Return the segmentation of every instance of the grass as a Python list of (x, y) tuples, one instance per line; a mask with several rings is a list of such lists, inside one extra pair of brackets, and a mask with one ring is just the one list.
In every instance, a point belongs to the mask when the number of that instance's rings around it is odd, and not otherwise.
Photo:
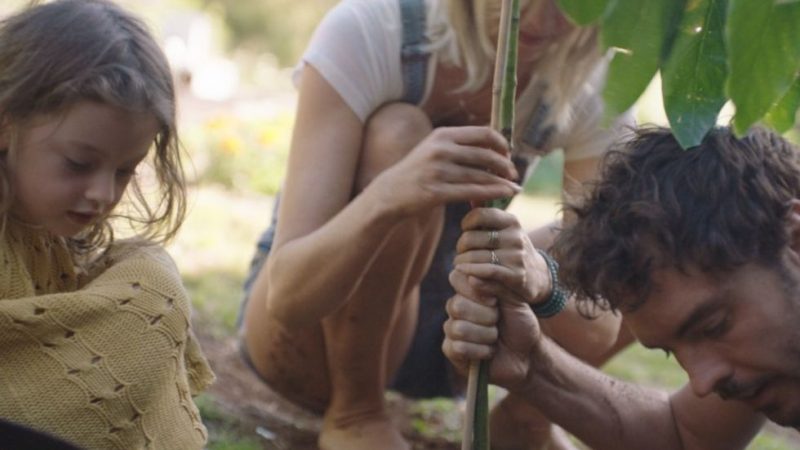
[(686, 373), (678, 366), (674, 359), (667, 359), (664, 353), (647, 349), (639, 345), (633, 345), (613, 359), (604, 367), (604, 371), (618, 378), (668, 390), (676, 389), (684, 385), (688, 380)]
[(205, 423), (209, 429), (211, 439), (207, 448), (209, 450), (262, 450), (261, 444), (253, 438), (247, 437), (242, 437), (242, 431), (238, 423), (236, 418), (231, 416), (220, 409), (209, 395), (203, 394), (194, 399), (196, 403)]
[[(193, 187), (191, 211), (179, 237), (169, 248), (182, 272), (193, 301), (199, 321), (219, 337), (233, 335), (241, 296), (241, 288), (257, 238), (267, 222), (272, 208), (272, 198), (228, 192), (221, 188), (207, 187)], [(686, 382), (686, 376), (673, 359), (667, 359), (663, 353), (646, 349), (634, 344), (612, 360), (604, 370), (621, 379), (668, 390), (681, 386)], [(460, 436), (456, 401), (436, 399), (416, 403), (412, 408), (412, 426), (421, 435), (457, 441)], [(218, 408), (208, 395), (198, 397), (198, 404), (211, 435), (208, 449), (213, 450), (250, 450), (261, 449), (260, 443), (250, 438), (242, 438), (235, 419)], [(558, 207), (552, 199), (522, 196), (512, 203), (510, 210), (519, 216), (522, 223), (529, 227), (548, 223), (556, 214)], [(748, 450), (789, 450), (796, 447), (779, 435), (766, 430), (749, 446)]]

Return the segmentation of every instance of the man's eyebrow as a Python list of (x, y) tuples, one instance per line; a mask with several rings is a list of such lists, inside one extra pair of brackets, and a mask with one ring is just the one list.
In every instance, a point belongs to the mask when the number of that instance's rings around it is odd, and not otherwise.
[(676, 338), (680, 339), (686, 336), (693, 327), (710, 315), (719, 309), (719, 307), (723, 300), (722, 296), (716, 295), (701, 302), (702, 303), (694, 308), (694, 309), (679, 327), (676, 334)]

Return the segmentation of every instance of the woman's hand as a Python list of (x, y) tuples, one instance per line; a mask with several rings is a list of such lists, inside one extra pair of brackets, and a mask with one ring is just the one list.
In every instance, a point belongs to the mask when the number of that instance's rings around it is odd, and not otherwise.
[(393, 205), (401, 216), (419, 214), (429, 209), (449, 202), (470, 201), (485, 201), (496, 198), (510, 197), (520, 192), (521, 187), (512, 181), (519, 177), (508, 155), (508, 147), (503, 136), (487, 127), (465, 126), (467, 127), (437, 128), (398, 163), (378, 176), (368, 188), (379, 189), (381, 198)]
[(495, 208), (475, 208), (468, 213), (462, 221), (462, 234), (457, 244), (456, 269), (468, 276), (475, 293), (484, 299), (500, 298), (505, 300), (533, 304), (543, 301), (550, 295), (551, 281), (547, 266), (542, 256), (536, 251), (527, 234), (522, 228), (514, 214)]
[(446, 336), (442, 349), (458, 369), (466, 371), (470, 360), (492, 358), (490, 373), (492, 381), (511, 390), (522, 389), (528, 378), (531, 356), (536, 350), (542, 335), (539, 324), (529, 306), (550, 294), (550, 280), (546, 265), (513, 215), (495, 208), (476, 208), (466, 215), (462, 222), (463, 233), (458, 242), (455, 269), (451, 272), (450, 281), (457, 294), (447, 302), (449, 318), (444, 327)]

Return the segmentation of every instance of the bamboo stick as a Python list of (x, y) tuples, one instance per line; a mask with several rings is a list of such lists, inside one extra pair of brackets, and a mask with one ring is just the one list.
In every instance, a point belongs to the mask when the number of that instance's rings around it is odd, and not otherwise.
[[(503, 0), (498, 34), (492, 91), (491, 127), (502, 133), (511, 147), (512, 144), (516, 90), (516, 77), (520, 0)], [(471, 361), (468, 378), (465, 424), (462, 437), (462, 450), (489, 450), (488, 395), (488, 361)], [(511, 199), (497, 199), (487, 202), (484, 206), (506, 209)]]

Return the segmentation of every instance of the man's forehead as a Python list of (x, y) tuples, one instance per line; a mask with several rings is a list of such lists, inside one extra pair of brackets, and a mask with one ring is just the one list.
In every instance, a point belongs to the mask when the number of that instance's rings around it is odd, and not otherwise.
[(716, 308), (722, 299), (720, 293), (725, 282), (721, 275), (712, 275), (696, 270), (683, 271), (675, 269), (663, 269), (652, 272), (652, 286), (641, 305), (634, 310), (623, 313), (630, 330), (644, 345), (659, 346), (682, 333), (692, 320), (696, 320)]

